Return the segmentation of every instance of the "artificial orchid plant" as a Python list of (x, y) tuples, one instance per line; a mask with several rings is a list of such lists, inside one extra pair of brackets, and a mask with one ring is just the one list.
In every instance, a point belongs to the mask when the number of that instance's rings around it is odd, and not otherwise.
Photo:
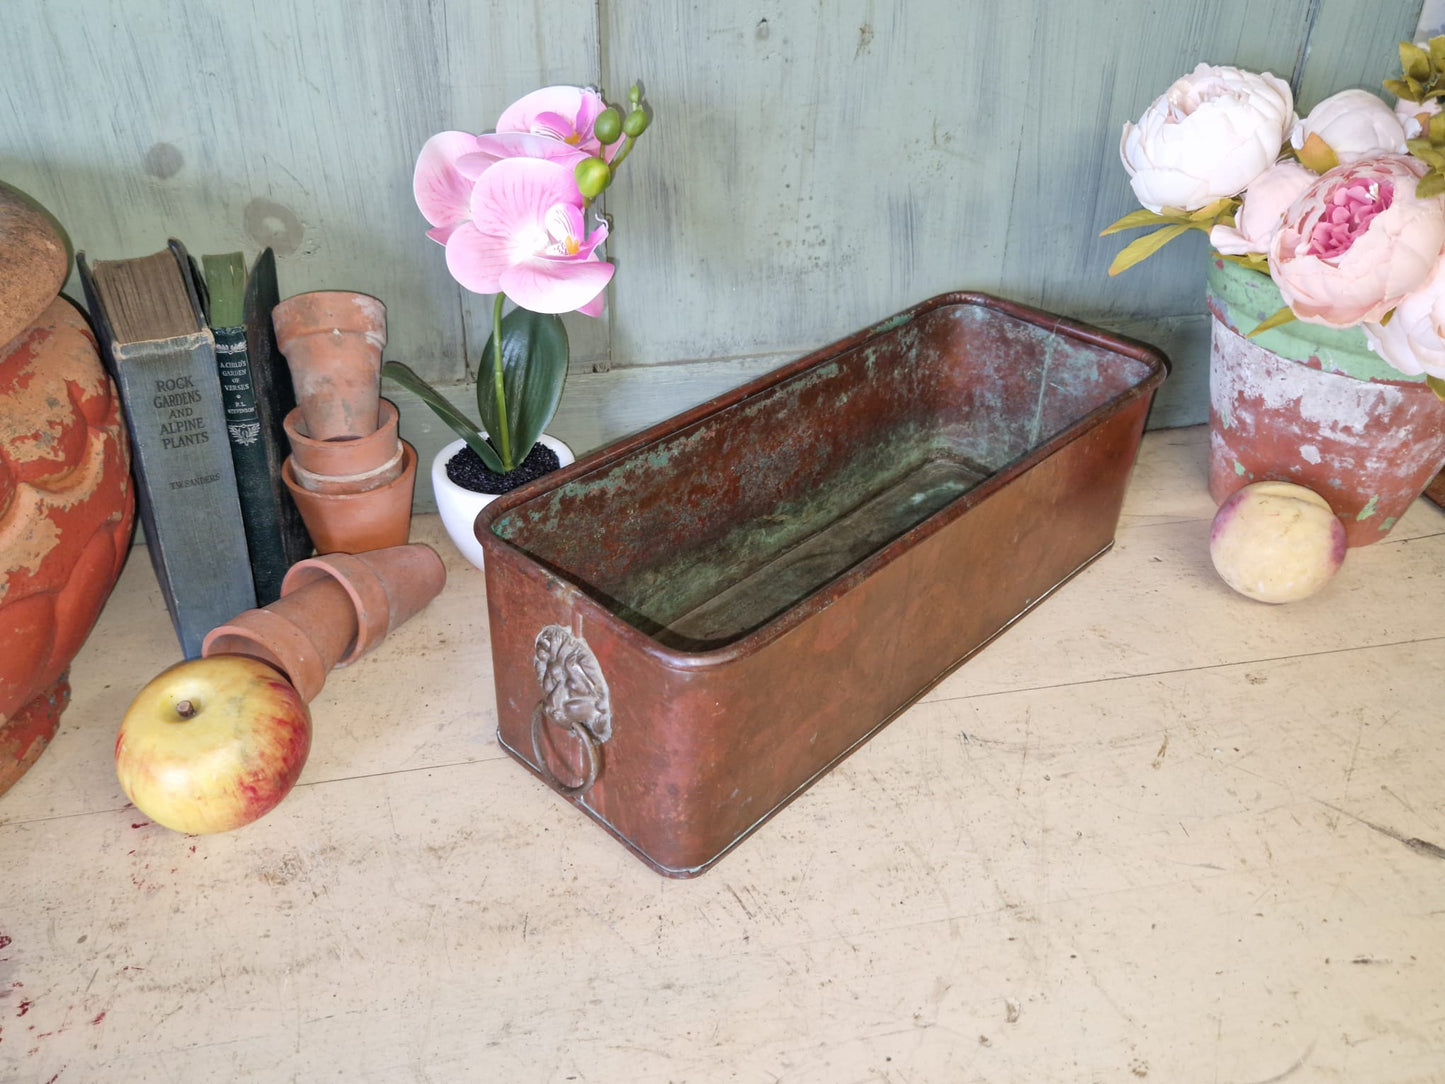
[[(552, 85), (524, 96), (501, 113), (495, 131), (478, 135), (449, 130), (430, 137), (420, 151), (412, 185), (418, 207), (431, 226), (426, 235), (445, 246), (447, 270), (464, 289), (493, 296), (493, 330), (485, 348), (476, 388), (482, 430), (403, 363), (387, 362), (382, 373), (419, 396), (498, 475), (519, 467), (557, 410), (568, 366), (568, 341), (560, 314), (573, 311), (599, 317), (615, 268), (597, 252), (608, 235), (608, 223), (591, 209), (651, 120), (639, 85), (632, 86), (625, 115), (591, 88)], [(503, 312), (508, 297), (515, 307)]]
[(1250, 334), (1296, 319), (1334, 328), (1361, 327), (1369, 348), (1404, 374), (1421, 376), (1445, 399), (1445, 112), (1445, 35), (1423, 44), (1401, 42), (1402, 77), (1383, 84), (1399, 100), (1393, 109), (1369, 91), (1347, 90), (1327, 98), (1302, 119), (1296, 116), (1290, 86), (1271, 74), (1201, 64), (1152, 103), (1137, 124), (1125, 124), (1119, 151), (1136, 198), (1145, 207), (1116, 221), (1104, 233), (1147, 226), (1161, 227), (1126, 246), (1113, 261), (1111, 276), (1131, 267), (1189, 229), (1205, 230), (1218, 254), (1270, 275), (1287, 304)]

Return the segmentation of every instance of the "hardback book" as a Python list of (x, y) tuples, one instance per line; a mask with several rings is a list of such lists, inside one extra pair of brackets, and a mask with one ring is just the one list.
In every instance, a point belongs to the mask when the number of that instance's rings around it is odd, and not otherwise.
[(256, 603), (233, 465), (226, 433), (214, 339), (203, 318), (202, 283), (182, 244), (172, 239), (168, 248), (151, 256), (87, 263), (84, 252), (77, 255), (77, 265), (101, 352), (117, 384), (130, 437), (138, 508), (152, 564), (183, 651), (187, 659), (199, 656), (205, 634)]
[(209, 322), (214, 338), (227, 433), (236, 477), (244, 528), (258, 605), (265, 606), (280, 597), (283, 578), (292, 564), (311, 555), (312, 541), (280, 472), (288, 449), (282, 421), (296, 403), (290, 371), (277, 348), (270, 311), (280, 302), (273, 250), (266, 248), (248, 274), (242, 252), (201, 257), (209, 298)]

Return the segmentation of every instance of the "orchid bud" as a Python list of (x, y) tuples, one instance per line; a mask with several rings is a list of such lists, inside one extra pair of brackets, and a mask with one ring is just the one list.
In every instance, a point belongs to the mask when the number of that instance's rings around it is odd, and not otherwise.
[(604, 145), (610, 145), (614, 143), (620, 138), (623, 128), (621, 116), (616, 108), (609, 107), (596, 116), (594, 123), (594, 135)]
[(646, 130), (650, 123), (650, 115), (644, 107), (634, 107), (622, 123), (622, 130), (630, 137), (635, 138), (639, 136)]
[(588, 157), (579, 161), (574, 169), (574, 177), (580, 193), (586, 199), (593, 199), (600, 195), (609, 185), (612, 177), (611, 169), (605, 161), (597, 157)]

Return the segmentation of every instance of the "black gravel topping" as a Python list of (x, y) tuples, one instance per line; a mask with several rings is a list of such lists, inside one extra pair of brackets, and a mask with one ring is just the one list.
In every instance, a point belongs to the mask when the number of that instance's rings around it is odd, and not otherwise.
[(446, 476), (454, 483), (473, 492), (494, 495), (504, 494), (557, 469), (560, 463), (556, 453), (544, 444), (538, 441), (520, 465), (507, 473), (498, 473), (490, 470), (476, 453), (466, 444), (446, 463)]

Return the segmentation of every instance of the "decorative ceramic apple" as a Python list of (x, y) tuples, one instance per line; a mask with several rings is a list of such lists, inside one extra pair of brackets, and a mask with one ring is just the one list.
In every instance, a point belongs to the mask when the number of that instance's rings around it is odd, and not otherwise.
[(1273, 604), (1300, 600), (1318, 591), (1334, 576), (1344, 561), (1347, 543), (1345, 529), (1325, 499), (1306, 487), (1284, 482), (1272, 481), (1251, 484), (1237, 491), (1220, 506), (1211, 525), (1210, 555), (1217, 572), (1231, 588), (1253, 599)]
[(279, 672), (259, 659), (238, 655), (218, 655), (184, 662), (159, 674), (135, 697), (121, 724), (115, 750), (117, 776), (129, 799), (150, 819), (176, 831), (192, 834), (223, 832), (248, 824), (269, 812), (288, 794), (300, 774), (310, 749), (311, 721), (305, 701)]

